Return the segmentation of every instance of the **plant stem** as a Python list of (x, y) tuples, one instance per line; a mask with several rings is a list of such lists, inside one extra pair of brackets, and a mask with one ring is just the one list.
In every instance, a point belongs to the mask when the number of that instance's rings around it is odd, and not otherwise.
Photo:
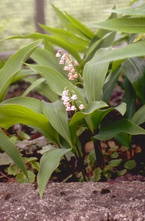
[(83, 177), (85, 182), (87, 182), (87, 180), (85, 174), (85, 170), (84, 163), (82, 159), (81, 154), (79, 150), (78, 145), (76, 143), (76, 148), (79, 155), (79, 159), (77, 156), (76, 154), (76, 156), (78, 161), (82, 160), (81, 161), (81, 163), (83, 167), (81, 170)]
[(102, 170), (104, 167), (104, 161), (101, 149), (100, 141), (98, 140), (96, 140), (96, 142), (94, 144), (95, 149), (96, 159), (98, 165)]

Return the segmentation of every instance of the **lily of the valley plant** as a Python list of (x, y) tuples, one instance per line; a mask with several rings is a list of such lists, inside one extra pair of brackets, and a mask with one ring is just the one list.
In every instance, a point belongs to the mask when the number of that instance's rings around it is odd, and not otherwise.
[[(144, 11), (145, 3), (135, 8), (115, 9), (111, 10), (112, 14), (107, 21), (92, 24), (96, 29), (96, 33), (93, 32), (80, 22), (67, 13), (63, 13), (54, 6), (53, 7), (64, 29), (55, 28), (39, 25), (50, 34), (49, 35), (36, 33), (26, 36), (15, 36), (11, 38), (30, 38), (36, 41), (24, 47), (14, 54), (6, 63), (1, 66), (0, 75), (0, 124), (1, 128), (7, 129), (13, 125), (19, 123), (25, 124), (35, 129), (51, 141), (52, 145), (43, 155), (40, 161), (40, 169), (37, 178), (40, 196), (42, 197), (45, 187), (53, 172), (59, 165), (60, 161), (63, 155), (67, 161), (67, 154), (71, 152), (77, 158), (77, 163), (82, 165), (79, 172), (82, 176), (82, 180), (88, 181), (91, 179), (87, 173), (84, 162), (84, 144), (81, 139), (84, 133), (88, 143), (90, 140), (94, 147), (95, 165), (96, 180), (98, 180), (98, 176), (105, 167), (101, 148), (100, 144), (100, 140), (107, 140), (114, 138), (123, 145), (130, 149), (130, 143), (133, 135), (145, 134), (145, 130), (139, 126), (145, 121), (144, 113), (145, 107), (144, 87), (145, 77), (145, 65), (142, 58), (145, 54), (145, 42), (143, 38), (145, 31), (144, 27), (145, 21)], [(0, 132), (0, 145), (28, 177), (26, 169), (18, 150), (1, 129)], [(109, 107), (108, 102), (114, 88), (122, 72), (125, 76), (126, 88), (126, 103), (122, 103), (115, 107)], [(4, 99), (7, 90), (11, 84), (23, 78), (31, 83), (31, 86), (26, 90), (22, 96), (6, 100)], [(50, 103), (25, 96), (34, 88), (49, 99)], [(107, 114), (114, 110), (118, 112), (122, 115), (122, 119), (115, 121), (108, 121), (104, 119)], [(23, 64), (29, 56), (37, 63), (32, 65), (26, 64), (27, 68), (23, 69)], [(137, 111), (135, 101), (136, 97), (140, 100), (142, 105)], [(122, 42), (127, 44), (123, 47), (118, 47)], [(56, 52), (53, 48), (54, 45), (60, 49)], [(39, 46), (43, 41), (44, 49)], [(123, 33), (118, 39), (118, 32)], [(130, 108), (130, 101), (133, 105), (133, 109)], [(120, 163), (119, 158), (114, 165)], [(26, 78), (29, 74), (32, 78)], [(37, 73), (39, 77), (35, 78)], [(130, 93), (129, 89), (134, 92)]]

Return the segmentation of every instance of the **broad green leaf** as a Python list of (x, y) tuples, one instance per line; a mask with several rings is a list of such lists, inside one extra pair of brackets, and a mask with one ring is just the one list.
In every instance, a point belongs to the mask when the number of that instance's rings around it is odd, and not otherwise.
[(130, 138), (128, 134), (123, 132), (122, 132), (118, 134), (114, 137), (117, 141), (119, 143), (123, 146), (128, 147), (126, 148), (130, 149)]
[(16, 98), (11, 98), (3, 101), (3, 102), (0, 103), (0, 107), (2, 105), (11, 104), (20, 105), (28, 108), (37, 113), (41, 113), (42, 115), (42, 108), (41, 101), (37, 99), (29, 97), (14, 97)]
[(145, 104), (145, 88), (144, 84), (145, 80), (145, 62), (140, 58), (132, 58), (128, 59), (122, 63), (122, 69), (127, 77), (131, 83), (136, 93), (142, 100)]
[[(74, 26), (68, 18), (67, 15), (66, 15), (59, 10), (58, 8), (53, 5), (52, 6), (58, 18), (63, 26), (69, 31), (73, 33), (78, 35), (83, 38), (85, 37), (83, 33), (82, 32), (81, 33), (79, 29)], [(89, 38), (85, 38), (85, 40), (87, 39)]]
[(108, 48), (102, 48), (104, 49), (99, 49), (95, 54), (93, 58), (87, 63), (86, 64), (84, 68), (84, 74), (83, 72), (84, 82), (84, 88), (85, 92), (88, 102), (92, 101), (96, 101), (100, 100), (100, 98), (106, 75), (108, 70), (109, 64), (108, 62), (102, 64), (98, 64), (97, 62), (98, 58), (99, 58), (105, 55), (105, 53), (106, 53), (112, 49)]
[(20, 170), (15, 164), (11, 166), (9, 166), (6, 170), (6, 172), (10, 175), (16, 176), (20, 171)]
[(54, 54), (47, 50), (41, 48), (37, 48), (31, 55), (31, 57), (34, 61), (40, 65), (43, 65), (51, 67), (55, 69), (61, 73), (65, 76), (66, 76), (66, 71), (64, 71), (62, 67), (59, 63), (59, 61), (55, 56)]
[(17, 149), (11, 141), (7, 136), (2, 130), (1, 128), (0, 131), (0, 146), (10, 157), (14, 162), (22, 171), (26, 176), (27, 177), (28, 177), (26, 168), (25, 167), (23, 160), (20, 154)]
[(129, 7), (117, 9), (107, 10), (104, 11), (106, 12), (110, 12), (120, 14), (134, 16), (141, 17), (145, 17), (145, 12), (144, 14), (145, 10), (145, 4), (140, 5), (139, 7), (133, 8)]
[(114, 106), (114, 110), (116, 110), (123, 116), (125, 114), (126, 110), (126, 103), (122, 102), (121, 104), (115, 107)]
[(76, 50), (76, 51), (81, 52), (85, 52), (89, 44), (89, 42), (81, 38), (74, 34), (72, 34), (72, 33), (62, 29), (54, 28), (49, 27), (45, 25), (40, 25), (40, 27), (41, 27), (45, 30), (52, 34), (58, 38), (65, 40), (66, 42), (74, 46)]
[(17, 74), (13, 80), (12, 83), (16, 82), (23, 78), (34, 74), (35, 73), (36, 74), (34, 71), (26, 69), (21, 69)]
[(55, 169), (59, 166), (59, 162), (60, 162), (62, 156), (66, 154), (68, 152), (72, 150), (70, 149), (52, 149), (48, 151), (44, 153), (45, 154), (41, 157), (40, 164), (40, 168), (37, 179), (39, 191), (40, 197), (42, 198), (44, 190), (51, 175)]
[(139, 125), (145, 122), (145, 105), (144, 105), (137, 111), (136, 112), (133, 116), (131, 120), (132, 122), (138, 125)]
[(17, 182), (22, 183), (34, 183), (35, 179), (35, 174), (31, 171), (27, 171), (29, 180), (27, 178), (22, 172), (18, 173), (16, 177)]
[(118, 134), (122, 132), (132, 135), (136, 135), (145, 134), (145, 130), (140, 127), (132, 122), (126, 119), (120, 119), (122, 120), (114, 121), (107, 121), (103, 123), (102, 124), (100, 128), (99, 133), (95, 136), (92, 138), (99, 140), (108, 140), (114, 137)]
[(23, 139), (28, 140), (31, 138), (27, 133), (26, 133), (22, 131), (17, 131), (17, 135), (21, 140), (25, 140)]
[[(102, 29), (98, 29), (96, 35), (97, 36), (100, 38), (101, 38), (110, 32), (107, 30)], [(108, 19), (108, 20), (111, 19), (117, 18), (117, 14), (113, 13), (111, 13), (111, 14)], [(116, 9), (116, 6), (114, 6), (113, 9)], [(109, 44), (108, 46), (110, 46)]]
[[(51, 89), (47, 83), (46, 82), (42, 82), (42, 83), (38, 85), (35, 89), (37, 91), (41, 94), (48, 98), (51, 102), (53, 102), (59, 99), (59, 96), (53, 91)], [(36, 78), (32, 77), (33, 78), (28, 77), (30, 78), (25, 79), (25, 81), (30, 82), (32, 85), (36, 80)]]
[(136, 165), (136, 164), (135, 160), (130, 160), (128, 161), (124, 164), (124, 167), (129, 170), (133, 169)]
[(122, 60), (118, 60), (113, 62), (112, 67), (112, 73), (116, 71), (121, 65), (124, 60), (123, 58)]
[(72, 138), (75, 143), (76, 139), (76, 134), (78, 125), (82, 122), (82, 120), (86, 119), (84, 118), (91, 114), (96, 110), (101, 108), (109, 106), (104, 102), (102, 101), (99, 102), (95, 101), (93, 102), (91, 102), (85, 106), (85, 108), (82, 112), (78, 112), (74, 114), (69, 124), (69, 126)]
[(8, 60), (0, 71), (0, 101), (2, 100), (5, 94), (7, 89), (12, 82), (15, 77), (16, 76), (18, 71), (20, 70), (22, 66), (22, 62), (26, 62), (25, 61), (41, 42), (43, 40), (38, 40), (40, 41), (36, 41), (24, 47), (17, 52), (8, 59)]
[(42, 85), (37, 86), (36, 91), (37, 91), (41, 94), (48, 98), (51, 102), (53, 102), (59, 99), (59, 96), (53, 91), (51, 89), (48, 84), (44, 82), (45, 83), (40, 84)]
[(46, 40), (44, 40), (44, 49), (48, 51), (53, 55), (55, 56), (56, 53), (54, 47)]
[(64, 49), (70, 53), (80, 64), (81, 60), (80, 56), (73, 46), (72, 46), (66, 42), (61, 39), (44, 34), (37, 33), (33, 33), (33, 34), (25, 36), (17, 35), (12, 37), (6, 38), (9, 39), (28, 39), (26, 38), (31, 39), (43, 39), (47, 41), (51, 44), (59, 47)]
[(140, 18), (134, 17), (128, 18), (130, 17), (121, 17), (121, 18), (106, 20), (102, 22), (93, 23), (92, 26), (95, 27), (107, 30), (122, 32), (129, 33), (145, 33), (144, 22), (145, 24), (145, 18)]
[(137, 1), (139, 0), (133, 0), (129, 2), (128, 6), (131, 6), (133, 8), (139, 6), (143, 1), (144, 0)]
[(117, 172), (118, 177), (119, 176), (121, 176), (126, 175), (124, 174), (128, 171), (125, 169), (122, 170)]
[(106, 52), (105, 54), (100, 56), (96, 62), (96, 64), (103, 64), (107, 62), (115, 61), (124, 59), (128, 58), (144, 56), (145, 54), (144, 47), (145, 49), (145, 40), (143, 41), (142, 41), (128, 45), (127, 46), (116, 49), (115, 49), (111, 51)]
[(0, 166), (12, 164), (10, 163), (13, 163), (13, 161), (7, 153), (3, 152), (4, 153), (0, 153)]
[(31, 164), (32, 168), (38, 171), (39, 171), (39, 163), (35, 161), (33, 161), (29, 164)]
[(22, 97), (24, 97), (31, 91), (36, 87), (41, 84), (41, 83), (45, 81), (45, 79), (44, 78), (40, 78), (38, 79), (30, 85), (27, 89), (22, 95)]
[(72, 91), (77, 95), (78, 99), (78, 101), (84, 104), (86, 103), (83, 97), (77, 88), (68, 80), (61, 74), (59, 72), (52, 68), (46, 66), (36, 65), (28, 65), (31, 69), (35, 71), (41, 75), (45, 78), (49, 86), (56, 94), (61, 96), (64, 89), (67, 87), (68, 90), (72, 92)]
[(94, 175), (89, 179), (92, 181), (99, 181), (101, 179), (101, 175), (102, 171), (99, 166), (98, 168), (97, 168), (93, 171)]
[(7, 129), (11, 126), (18, 123), (23, 123), (21, 124), (27, 125), (34, 128), (41, 133), (46, 137), (53, 142), (58, 144), (59, 140), (57, 132), (55, 131), (48, 121), (46, 117), (42, 114), (37, 113), (30, 109), (22, 105), (11, 104), (7, 104), (7, 105), (0, 106), (0, 126), (6, 129)]
[(99, 48), (105, 48), (111, 46), (112, 46), (112, 45), (114, 42), (116, 34), (116, 32), (110, 32), (106, 34), (106, 35), (102, 37), (103, 39), (104, 40), (100, 43)]
[(119, 154), (116, 152), (114, 152), (110, 154), (110, 157), (113, 158), (118, 158)]
[(126, 111), (126, 104), (124, 102), (122, 103), (118, 106), (114, 108), (113, 107), (103, 110), (99, 109), (101, 110), (98, 110), (94, 111), (94, 112), (91, 117), (92, 119), (93, 125), (96, 130), (106, 115), (110, 113), (111, 111), (116, 110), (122, 115), (124, 115), (124, 114)]
[(25, 162), (26, 164), (32, 162), (32, 161), (36, 161), (38, 159), (35, 157), (23, 157), (24, 164)]
[(5, 64), (5, 62), (2, 58), (0, 61), (0, 70)]
[(130, 120), (135, 112), (136, 112), (136, 94), (134, 89), (131, 83), (128, 79), (129, 78), (125, 77), (124, 82), (124, 88), (125, 94), (124, 98), (127, 105), (127, 109), (126, 114), (125, 113), (126, 118)]
[(103, 90), (103, 95), (102, 100), (106, 102), (108, 102), (111, 96), (117, 82), (119, 76), (120, 76), (122, 69), (121, 71), (121, 67), (118, 68), (112, 73), (111, 74), (110, 80), (104, 85)]
[(68, 115), (64, 105), (62, 102), (63, 101), (57, 101), (53, 103), (47, 103), (44, 101), (42, 101), (42, 109), (44, 114), (47, 118), (52, 126), (69, 144), (72, 148), (72, 144), (69, 130), (68, 123)]
[(111, 46), (114, 40), (115, 34), (115, 32), (111, 33), (108, 33), (105, 35), (100, 39), (99, 40), (97, 36), (94, 37), (90, 43), (90, 45), (86, 53), (85, 57), (79, 66), (79, 69), (83, 67), (85, 63), (91, 59), (92, 59), (92, 58), (97, 50), (100, 48), (103, 48)]
[(95, 35), (93, 32), (84, 25), (78, 20), (73, 17), (67, 13), (66, 12), (67, 17), (73, 26), (83, 34), (84, 36), (85, 37), (89, 39), (92, 39)]
[[(103, 37), (102, 39), (98, 39), (98, 38), (97, 36), (97, 40), (90, 45), (86, 53), (85, 57), (80, 64), (78, 68), (79, 70), (84, 66), (86, 62), (90, 60), (93, 56), (94, 54), (97, 50), (100, 44), (103, 40)], [(93, 39), (92, 40), (93, 42)]]
[(95, 149), (93, 149), (88, 155), (88, 159), (87, 160), (89, 165), (93, 165), (95, 163), (96, 159)]
[(113, 160), (109, 161), (109, 167), (115, 167), (119, 166), (122, 161), (122, 159), (115, 159), (117, 160)]

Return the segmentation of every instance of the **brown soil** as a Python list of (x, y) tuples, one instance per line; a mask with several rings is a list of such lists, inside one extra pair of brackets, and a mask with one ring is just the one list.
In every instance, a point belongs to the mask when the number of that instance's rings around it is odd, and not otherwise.
[[(39, 198), (38, 190), (34, 184), (2, 183), (0, 183), (0, 221), (18, 221), (22, 220), (31, 221), (103, 221), (145, 221), (145, 177), (136, 173), (136, 176), (132, 173), (128, 173), (123, 176), (118, 177), (112, 181), (111, 179), (104, 183), (100, 182), (76, 183), (50, 183), (49, 182), (44, 194), (43, 199)], [(21, 83), (20, 87), (16, 83), (13, 88), (8, 94), (7, 98), (15, 96), (20, 96), (26, 88), (25, 84)], [(39, 94), (31, 92), (30, 96), (40, 99), (43, 98)], [(32, 140), (40, 136), (40, 134), (33, 134)], [(24, 132), (31, 134), (31, 129), (28, 133), (27, 128), (23, 128)], [(141, 142), (136, 145), (141, 147), (145, 144)], [(145, 154), (141, 153), (139, 154), (144, 158)]]
[(39, 197), (38, 191), (35, 187), (35, 185), (26, 184), (10, 183), (0, 183), (0, 221), (18, 221), (22, 220), (31, 221), (145, 221), (145, 184), (140, 182), (103, 183), (89, 182), (87, 183), (49, 183), (45, 191), (43, 198), (41, 200)]

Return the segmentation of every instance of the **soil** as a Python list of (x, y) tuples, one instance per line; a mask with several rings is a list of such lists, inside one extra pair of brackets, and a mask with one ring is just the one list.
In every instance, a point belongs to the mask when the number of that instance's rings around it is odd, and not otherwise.
[(47, 187), (45, 191), (42, 199), (39, 198), (38, 190), (35, 185), (31, 184), (5, 183), (0, 183), (0, 221), (18, 221), (22, 220), (31, 221), (145, 221), (145, 184), (141, 182), (135, 181), (137, 182), (126, 182), (100, 183), (95, 182), (79, 183), (81, 182), (73, 183), (48, 183)]
[[(5, 182), (0, 183), (0, 221), (18, 221), (22, 220), (33, 221), (39, 220), (40, 221), (84, 221), (134, 221), (145, 221), (145, 180), (144, 173), (140, 175), (141, 168), (136, 166), (136, 169), (129, 172), (122, 176), (115, 177), (111, 179), (106, 180), (106, 182), (91, 182), (85, 183), (75, 182), (65, 183), (49, 182), (44, 194), (43, 199), (40, 199), (36, 184), (20, 184), (16, 182), (12, 183), (8, 181), (12, 180), (10, 179)], [(145, 162), (144, 142), (142, 138), (138, 137), (133, 144), (135, 147), (132, 153), (128, 152), (125, 152), (125, 159), (130, 159), (132, 154), (136, 162), (140, 162), (140, 159)], [(12, 85), (13, 86), (7, 95), (6, 99), (16, 96), (20, 96), (29, 85), (22, 83)], [(31, 141), (37, 140), (42, 135), (38, 133), (34, 133), (34, 131), (27, 127), (21, 125), (21, 129), (31, 136)], [(40, 93), (32, 92), (28, 95), (40, 99), (46, 99), (39, 94)], [(8, 132), (10, 134), (14, 132), (14, 128), (10, 128)], [(122, 95), (117, 102), (117, 103), (122, 101)], [(120, 91), (116, 93), (120, 93)]]

